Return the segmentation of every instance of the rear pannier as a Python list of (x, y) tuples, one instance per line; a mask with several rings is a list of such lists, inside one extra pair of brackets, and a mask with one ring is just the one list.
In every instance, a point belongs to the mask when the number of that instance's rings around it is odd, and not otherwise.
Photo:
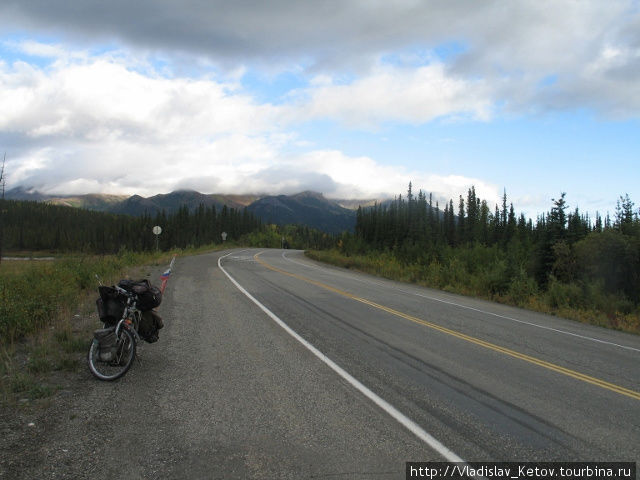
[(159, 306), (162, 300), (162, 294), (160, 289), (150, 284), (148, 280), (144, 279), (136, 282), (129, 280), (121, 280), (118, 285), (120, 287), (128, 291), (136, 294), (138, 299), (137, 304), (137, 308), (142, 311), (147, 311)]
[(159, 314), (154, 310), (149, 310), (142, 313), (141, 319), (138, 332), (145, 341), (152, 343), (159, 339), (159, 330), (163, 328), (163, 321)]

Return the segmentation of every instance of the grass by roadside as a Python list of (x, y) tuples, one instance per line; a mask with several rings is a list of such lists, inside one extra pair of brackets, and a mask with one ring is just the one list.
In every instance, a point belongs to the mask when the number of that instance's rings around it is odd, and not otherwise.
[[(453, 293), (481, 298), (578, 321), (584, 323), (640, 334), (640, 311), (622, 312), (615, 307), (621, 304), (620, 299), (606, 295), (593, 286), (584, 287), (593, 291), (584, 292), (580, 286), (552, 281), (546, 291), (540, 292), (534, 282), (523, 273), (514, 277), (505, 292), (495, 293), (484, 287), (487, 283), (486, 279), (465, 270), (460, 262), (453, 261), (448, 264), (416, 265), (403, 265), (391, 255), (379, 254), (346, 256), (335, 250), (305, 251), (309, 258), (341, 267), (356, 270), (394, 280), (416, 284)], [(583, 301), (585, 296), (591, 299), (590, 305)]]
[[(85, 368), (85, 355), (94, 329), (98, 328), (95, 306), (97, 295), (97, 274), (105, 285), (115, 284), (121, 278), (143, 278), (149, 276), (149, 267), (162, 267), (169, 264), (172, 257), (202, 253), (222, 248), (213, 245), (196, 249), (148, 253), (123, 251), (116, 255), (99, 256), (89, 255), (73, 255), (55, 256), (55, 260), (3, 260), (0, 265), (0, 404), (7, 406), (43, 404), (62, 387), (59, 378), (69, 373)], [(152, 283), (159, 284), (159, 278), (148, 278)]]

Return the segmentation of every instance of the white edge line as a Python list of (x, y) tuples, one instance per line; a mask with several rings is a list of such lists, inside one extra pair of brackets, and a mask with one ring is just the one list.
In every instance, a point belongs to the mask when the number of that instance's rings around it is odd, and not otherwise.
[[(399, 292), (416, 296), (430, 300), (492, 316), (534, 327), (551, 331), (558, 333), (576, 337), (586, 340), (609, 345), (616, 347), (633, 351), (640, 352), (640, 349), (607, 341), (554, 328), (494, 313), (448, 301), (440, 299), (430, 296), (393, 287), (390, 287)], [(332, 273), (330, 270), (296, 261), (290, 258), (283, 251), (282, 257), (287, 261), (309, 268), (321, 270), (325, 272)], [(356, 278), (352, 276), (352, 279), (364, 283), (368, 283), (386, 288), (390, 288), (389, 286), (376, 282)]]
[(282, 328), (311, 352), (319, 359), (355, 388), (377, 405), (393, 418), (450, 462), (455, 462), (466, 463), (462, 459), (427, 432), (421, 427), (386, 401), (365, 386), (297, 333), (293, 330), (283, 321), (255, 298), (245, 289), (222, 267), (221, 260), (232, 253), (219, 257), (218, 262), (218, 266), (221, 270), (238, 289), (254, 303), (268, 316)]

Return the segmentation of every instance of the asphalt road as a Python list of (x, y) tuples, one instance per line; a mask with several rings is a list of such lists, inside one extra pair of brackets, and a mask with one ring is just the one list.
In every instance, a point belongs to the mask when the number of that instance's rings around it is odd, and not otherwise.
[(390, 281), (314, 263), (297, 251), (249, 249), (177, 259), (160, 312), (166, 321), (157, 344), (142, 346), (141, 359), (123, 379), (113, 383), (99, 382), (83, 371), (73, 388), (61, 393), (52, 408), (33, 420), (34, 426), (11, 425), (0, 444), (0, 478), (187, 478), (191, 479), (280, 478), (405, 478), (405, 462), (460, 458), (466, 461), (639, 461), (640, 452), (640, 338), (508, 307)]
[[(464, 460), (576, 461), (603, 460), (634, 461), (640, 459), (640, 338), (484, 301), (475, 300), (323, 266), (305, 259), (300, 251), (237, 251), (222, 259), (221, 265), (240, 285), (302, 337)], [(410, 453), (404, 459), (418, 459)]]

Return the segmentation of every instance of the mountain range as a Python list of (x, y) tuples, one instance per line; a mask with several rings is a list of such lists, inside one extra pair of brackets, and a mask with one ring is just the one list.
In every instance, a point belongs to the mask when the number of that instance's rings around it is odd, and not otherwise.
[(320, 192), (307, 191), (292, 195), (240, 195), (206, 194), (190, 190), (180, 190), (165, 194), (160, 194), (149, 197), (94, 194), (72, 196), (43, 194), (34, 190), (18, 187), (6, 192), (6, 199), (37, 201), (60, 205), (106, 212), (139, 216), (145, 213), (154, 216), (164, 210), (168, 214), (174, 213), (181, 207), (185, 205), (192, 211), (200, 205), (207, 207), (215, 207), (218, 212), (225, 206), (238, 209), (245, 207), (265, 223), (272, 223), (280, 225), (297, 224), (303, 225), (330, 233), (339, 233), (346, 230), (352, 231), (355, 226), (357, 207), (374, 205), (375, 200), (333, 200), (325, 198)]

